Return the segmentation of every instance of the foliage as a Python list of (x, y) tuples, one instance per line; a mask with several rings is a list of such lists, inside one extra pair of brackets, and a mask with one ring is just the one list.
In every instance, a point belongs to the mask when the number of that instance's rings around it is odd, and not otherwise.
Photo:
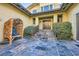
[(33, 36), (37, 31), (38, 33), (39, 28), (38, 30), (38, 26), (29, 26), (25, 28), (24, 31), (24, 36)]
[(71, 23), (67, 22), (63, 22), (65, 23), (54, 23), (53, 26), (53, 31), (57, 38), (60, 39), (72, 39), (72, 28)]

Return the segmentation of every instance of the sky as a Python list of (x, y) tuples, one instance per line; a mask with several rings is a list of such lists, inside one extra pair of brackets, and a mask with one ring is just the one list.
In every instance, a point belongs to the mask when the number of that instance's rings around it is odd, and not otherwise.
[(20, 3), (26, 8), (33, 3)]

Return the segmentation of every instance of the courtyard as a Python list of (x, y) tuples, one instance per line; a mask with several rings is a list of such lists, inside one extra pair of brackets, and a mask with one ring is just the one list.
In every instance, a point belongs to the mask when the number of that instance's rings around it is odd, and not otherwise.
[(15, 39), (10, 47), (9, 44), (0, 44), (0, 56), (79, 56), (79, 42), (78, 41), (70, 40), (60, 40), (56, 39), (52, 31), (48, 30), (42, 30), (44, 31), (40, 31), (36, 33), (33, 37), (25, 37), (21, 39), (17, 39), (16, 37), (16, 41)]

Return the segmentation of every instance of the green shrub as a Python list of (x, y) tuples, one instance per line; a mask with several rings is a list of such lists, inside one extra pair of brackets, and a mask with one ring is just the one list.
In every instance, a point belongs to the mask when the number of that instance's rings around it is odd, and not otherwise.
[(24, 31), (24, 36), (32, 36), (39, 30), (38, 27), (39, 26), (29, 26), (25, 28)]
[(39, 26), (35, 26), (34, 30), (35, 28), (35, 32), (38, 32), (39, 30)]
[(53, 26), (53, 31), (57, 38), (58, 39), (72, 39), (72, 28), (71, 23), (67, 22), (63, 22), (65, 23), (54, 23)]

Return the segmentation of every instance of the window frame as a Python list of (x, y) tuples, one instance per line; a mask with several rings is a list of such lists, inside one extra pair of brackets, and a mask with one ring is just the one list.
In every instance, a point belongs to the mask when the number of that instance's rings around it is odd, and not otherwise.
[(33, 10), (32, 13), (37, 13), (37, 10)]
[[(51, 4), (50, 5), (41, 6), (41, 12), (52, 11), (53, 10), (53, 5)], [(48, 8), (46, 8), (47, 6)], [(48, 9), (48, 10), (45, 10)], [(46, 8), (46, 9), (45, 9)]]
[(44, 12), (49, 11), (49, 5), (47, 5), (42, 8), (44, 8)]
[(49, 8), (51, 12), (53, 9), (53, 5), (51, 4), (48, 6), (51, 8)]
[(57, 17), (57, 21), (58, 23), (62, 23), (63, 19), (63, 14), (59, 14)]
[(33, 19), (33, 23), (35, 26), (36, 22), (36, 19), (34, 17)]

